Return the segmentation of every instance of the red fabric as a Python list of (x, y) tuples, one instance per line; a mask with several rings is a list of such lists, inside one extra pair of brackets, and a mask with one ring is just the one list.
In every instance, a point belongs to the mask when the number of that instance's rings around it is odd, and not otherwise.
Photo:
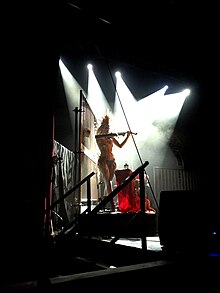
[[(136, 212), (140, 210), (140, 200), (138, 196), (136, 196), (134, 186), (134, 180), (132, 180), (129, 184), (124, 187), (118, 194), (118, 198), (119, 210), (121, 213), (130, 212)], [(123, 169), (121, 170), (117, 170), (115, 171), (116, 181), (117, 186), (119, 186), (127, 177), (131, 175), (132, 171), (133, 170), (127, 169)]]

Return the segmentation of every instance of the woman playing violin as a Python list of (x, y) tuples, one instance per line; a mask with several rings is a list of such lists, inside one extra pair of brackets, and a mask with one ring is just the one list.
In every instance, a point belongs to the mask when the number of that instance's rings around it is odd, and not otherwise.
[[(105, 185), (104, 192), (104, 196), (106, 196), (112, 192), (112, 182), (115, 172), (117, 166), (115, 160), (115, 158), (112, 152), (113, 147), (114, 143), (117, 147), (122, 148), (127, 141), (132, 132), (128, 131), (123, 134), (127, 134), (125, 138), (121, 143), (115, 138), (115, 134), (109, 134), (109, 116), (105, 115), (105, 116), (102, 121), (100, 126), (97, 131), (96, 136), (96, 141), (100, 151), (100, 155), (98, 161), (98, 167), (103, 177), (103, 180)], [(111, 208), (114, 212), (115, 210), (115, 205), (114, 198), (111, 202)]]

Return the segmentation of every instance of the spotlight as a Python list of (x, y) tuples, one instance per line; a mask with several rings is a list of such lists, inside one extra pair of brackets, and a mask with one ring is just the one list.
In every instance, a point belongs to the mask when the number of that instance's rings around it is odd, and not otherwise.
[(87, 67), (88, 70), (92, 70), (93, 68), (94, 67), (90, 64), (88, 64)]

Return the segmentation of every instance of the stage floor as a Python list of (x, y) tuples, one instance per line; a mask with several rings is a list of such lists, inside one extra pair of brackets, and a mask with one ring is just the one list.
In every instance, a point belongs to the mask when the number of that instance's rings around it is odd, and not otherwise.
[[(124, 245), (126, 246), (140, 248), (141, 250), (142, 246), (142, 239), (140, 238), (120, 238), (120, 239), (116, 241), (116, 244)], [(162, 248), (161, 248), (159, 236), (155, 236), (151, 237), (146, 237), (147, 250), (154, 251), (162, 251)]]
[(109, 213), (85, 214), (79, 217), (77, 230), (80, 235), (89, 236), (112, 237), (110, 236), (121, 238), (138, 238), (156, 236), (157, 234), (156, 219), (157, 215), (154, 213), (133, 213), (107, 212)]

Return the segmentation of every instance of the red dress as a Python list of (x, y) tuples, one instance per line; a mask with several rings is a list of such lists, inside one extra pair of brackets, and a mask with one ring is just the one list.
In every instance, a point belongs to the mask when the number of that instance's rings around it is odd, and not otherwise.
[[(136, 212), (140, 210), (140, 200), (138, 196), (136, 196), (136, 194), (134, 184), (134, 180), (133, 180), (127, 184), (118, 194), (118, 198), (119, 210), (121, 213), (132, 212)], [(132, 170), (128, 169), (124, 169), (120, 170), (115, 170), (116, 182), (117, 186), (119, 186), (126, 178), (132, 174)]]

